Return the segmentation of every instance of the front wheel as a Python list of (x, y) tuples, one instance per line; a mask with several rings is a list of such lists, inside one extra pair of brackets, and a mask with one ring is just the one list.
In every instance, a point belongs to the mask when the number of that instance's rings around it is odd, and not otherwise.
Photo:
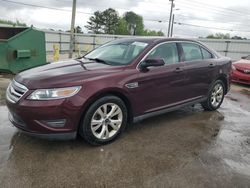
[(224, 83), (220, 80), (216, 80), (218, 81), (215, 81), (210, 90), (209, 93), (208, 97), (206, 101), (202, 103), (202, 105), (204, 109), (209, 111), (213, 111), (219, 108), (221, 105), (223, 101), (225, 93), (225, 87)]
[(126, 125), (127, 121), (127, 110), (125, 105), (123, 101), (119, 98), (115, 96), (106, 96), (99, 99), (92, 104), (87, 111), (80, 126), (79, 132), (82, 137), (89, 143), (93, 145), (99, 145), (106, 144), (116, 139), (121, 133), (124, 129)]

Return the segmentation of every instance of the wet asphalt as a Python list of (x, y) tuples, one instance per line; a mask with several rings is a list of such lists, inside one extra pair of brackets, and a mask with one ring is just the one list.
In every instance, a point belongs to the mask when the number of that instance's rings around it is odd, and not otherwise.
[[(205, 112), (198, 104), (193, 107), (187, 107), (183, 109), (145, 120), (139, 123), (130, 125), (119, 139), (108, 145), (96, 147), (90, 146), (79, 138), (72, 141), (51, 141), (34, 138), (21, 133), (8, 122), (7, 109), (3, 101), (4, 94), (1, 94), (0, 107), (0, 188), (11, 187), (114, 187), (212, 187), (250, 187), (250, 87), (232, 86), (231, 91), (226, 97), (220, 109), (214, 112)], [(0, 77), (0, 87), (4, 88), (7, 84), (2, 83)]]

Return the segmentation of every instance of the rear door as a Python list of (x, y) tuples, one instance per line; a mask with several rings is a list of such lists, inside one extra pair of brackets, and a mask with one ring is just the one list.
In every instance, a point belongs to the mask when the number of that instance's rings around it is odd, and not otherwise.
[(213, 79), (217, 73), (216, 70), (216, 60), (213, 54), (210, 52), (204, 47), (196, 43), (188, 42), (182, 42), (177, 44), (182, 52), (183, 56), (182, 62), (184, 63), (184, 67), (186, 74), (186, 82), (188, 90), (186, 92), (186, 98), (191, 100), (192, 99), (196, 99), (201, 97), (207, 94), (209, 87), (213, 80)]
[(139, 86), (137, 90), (137, 101), (140, 106), (141, 112), (145, 113), (161, 109), (166, 107), (171, 106), (181, 101), (185, 98), (185, 74), (182, 68), (183, 64), (179, 62), (179, 57), (176, 43), (172, 42), (173, 43), (164, 43), (159, 45), (148, 54), (145, 59), (150, 58), (162, 58), (165, 62), (165, 66), (157, 67), (149, 67), (147, 71), (140, 71), (139, 76), (139, 83), (138, 81)]

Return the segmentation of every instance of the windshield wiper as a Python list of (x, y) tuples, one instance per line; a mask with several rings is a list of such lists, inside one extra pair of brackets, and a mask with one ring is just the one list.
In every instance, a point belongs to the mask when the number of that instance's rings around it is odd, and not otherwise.
[(82, 63), (80, 65), (86, 70), (87, 70), (85, 66), (83, 65), (85, 64), (83, 60), (82, 62), (82, 58), (77, 58), (73, 60), (77, 60), (75, 61)]
[(84, 62), (80, 59), (82, 58), (75, 58), (77, 59), (73, 59), (79, 62), (83, 63)]
[(105, 64), (110, 65), (108, 62), (102, 59), (96, 58), (86, 58), (90, 60), (91, 60)]

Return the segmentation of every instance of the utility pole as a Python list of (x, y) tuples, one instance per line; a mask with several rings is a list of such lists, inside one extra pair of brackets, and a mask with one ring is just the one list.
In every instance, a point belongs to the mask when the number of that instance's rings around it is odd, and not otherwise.
[(172, 17), (172, 13), (174, 6), (174, 2), (173, 4), (174, 0), (168, 0), (171, 1), (171, 6), (169, 19), (169, 23), (167, 36), (170, 37), (171, 23)]
[(73, 0), (72, 11), (71, 26), (70, 41), (70, 45), (69, 58), (72, 58), (74, 45), (74, 34), (75, 22), (76, 6), (76, 0)]
[(174, 13), (172, 17), (171, 28), (170, 36), (171, 38), (173, 34), (173, 30), (174, 24), (175, 14)]

